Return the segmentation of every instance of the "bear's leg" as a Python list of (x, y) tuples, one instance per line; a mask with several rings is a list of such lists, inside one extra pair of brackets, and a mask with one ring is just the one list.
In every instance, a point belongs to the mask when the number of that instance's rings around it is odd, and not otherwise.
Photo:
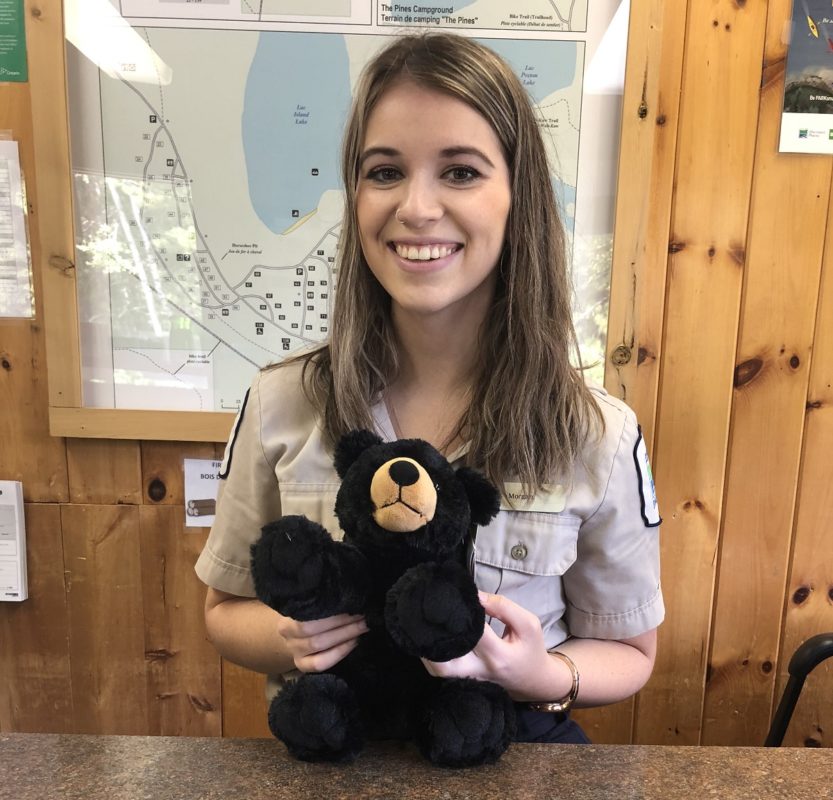
[(424, 756), (434, 764), (445, 767), (468, 767), (496, 761), (506, 749), (515, 732), (515, 716), (514, 705), (504, 689), (495, 683), (464, 679), (438, 679), (438, 687), (429, 700), (425, 712), (424, 725), (418, 736), (418, 744)]
[(331, 674), (305, 674), (288, 684), (273, 700), (269, 709), (268, 722), (273, 735), (284, 743), (293, 757), (305, 761), (350, 762), (356, 757), (364, 746), (364, 735), (359, 706), (353, 691), (343, 680)]
[(461, 656), (471, 651), (484, 634), (485, 612), (478, 598), (477, 589), (471, 577), (462, 565), (450, 561), (437, 563), (428, 562), (409, 568), (387, 592), (385, 612), (386, 628), (398, 646), (408, 654), (434, 661), (447, 661)]

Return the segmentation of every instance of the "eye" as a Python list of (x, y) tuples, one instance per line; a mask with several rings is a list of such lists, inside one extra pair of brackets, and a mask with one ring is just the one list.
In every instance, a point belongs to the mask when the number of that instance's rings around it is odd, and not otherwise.
[(439, 493), (440, 491), (440, 487), (439, 483), (434, 483), (434, 487), (437, 492)]
[(370, 169), (366, 174), (365, 179), (380, 184), (385, 184), (394, 182), (401, 177), (401, 173), (395, 167), (387, 166), (380, 166)]
[(473, 167), (464, 165), (450, 167), (445, 173), (445, 177), (453, 184), (464, 184), (472, 182), (481, 177), (481, 173)]

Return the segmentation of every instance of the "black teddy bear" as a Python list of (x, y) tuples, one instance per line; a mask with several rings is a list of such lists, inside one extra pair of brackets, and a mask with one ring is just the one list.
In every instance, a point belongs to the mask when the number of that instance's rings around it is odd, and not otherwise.
[(334, 462), (341, 482), (334, 509), (344, 533), (343, 542), (335, 542), (324, 528), (302, 516), (288, 516), (265, 526), (260, 540), (252, 546), (253, 576), (258, 599), (283, 614), (304, 622), (342, 613), (365, 615), (369, 629), (346, 658), (324, 673), (307, 673), (287, 684), (273, 700), (269, 712), (269, 729), (301, 760), (344, 762), (354, 760), (368, 739), (414, 739), (427, 759), (441, 766), (462, 767), (497, 761), (515, 732), (514, 706), (502, 686), (483, 681), (431, 677), (419, 658), (443, 662), (469, 653), (484, 633), (485, 613), (465, 563), (466, 542), (471, 524), (486, 525), (499, 509), (499, 493), (482, 475), (466, 467), (455, 470), (429, 443), (415, 439), (386, 443), (369, 431), (354, 431), (344, 436), (337, 445)]

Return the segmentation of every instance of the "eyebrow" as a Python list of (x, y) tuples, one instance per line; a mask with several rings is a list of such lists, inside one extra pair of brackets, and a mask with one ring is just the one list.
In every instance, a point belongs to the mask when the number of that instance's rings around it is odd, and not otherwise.
[[(491, 167), (494, 168), (492, 161), (480, 150), (476, 148), (468, 146), (452, 146), (444, 149), (440, 151), (439, 155), (444, 158), (451, 158), (462, 155), (471, 155), (479, 158)], [(359, 162), (359, 166), (363, 165), (365, 161), (374, 156), (379, 155), (391, 157), (401, 156), (401, 152), (391, 147), (386, 147), (378, 146), (369, 148), (362, 153)]]

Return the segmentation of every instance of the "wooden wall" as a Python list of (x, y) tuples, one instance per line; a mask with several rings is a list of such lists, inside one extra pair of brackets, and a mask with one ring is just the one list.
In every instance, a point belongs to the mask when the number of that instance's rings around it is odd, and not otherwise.
[[(596, 741), (683, 744), (761, 744), (793, 649), (813, 633), (833, 630), (833, 391), (833, 247), (831, 157), (778, 155), (777, 142), (786, 50), (782, 38), (790, 0), (633, 0), (632, 21), (642, 32), (629, 57), (611, 316), (609, 388), (635, 406), (650, 442), (662, 513), (663, 581), (668, 612), (654, 677), (636, 700), (578, 714)], [(0, 84), (0, 126), (19, 139), (28, 190), (37, 311), (35, 321), (0, 321), (0, 478), (24, 481), (29, 549), (30, 599), (21, 605), (0, 603), (0, 730), (264, 736), (262, 678), (221, 662), (205, 639), (202, 618), (203, 589), (191, 570), (206, 533), (184, 529), (181, 459), (216, 456), (218, 445), (50, 438), (48, 431), (41, 274), (51, 255), (39, 247), (43, 236), (31, 140), (30, 86)], [(833, 745), (833, 665), (818, 667), (807, 683), (786, 741), (797, 746)], [(164, 483), (164, 498), (154, 501), (148, 492), (152, 481)], [(36, 24), (43, 10), (30, 0), (28, 25)]]

